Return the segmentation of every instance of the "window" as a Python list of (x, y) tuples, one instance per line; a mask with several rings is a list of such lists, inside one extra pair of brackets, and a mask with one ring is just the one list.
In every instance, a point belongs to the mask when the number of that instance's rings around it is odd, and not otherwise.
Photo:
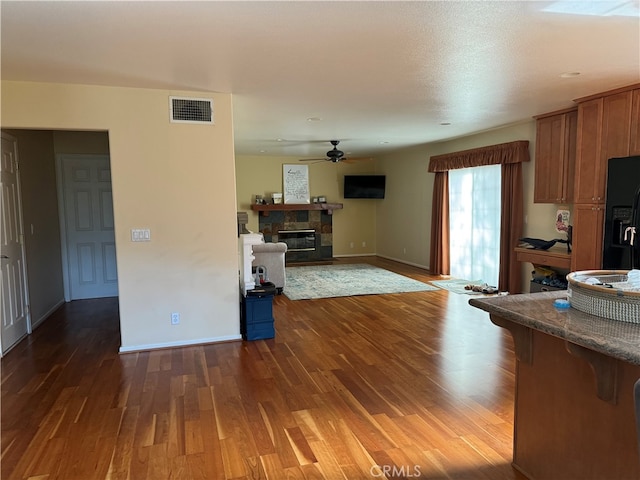
[(478, 167), (449, 170), (450, 257), (450, 271), (452, 277), (485, 282), (493, 286), (498, 286), (500, 255), (501, 194), (501, 165), (491, 165)]

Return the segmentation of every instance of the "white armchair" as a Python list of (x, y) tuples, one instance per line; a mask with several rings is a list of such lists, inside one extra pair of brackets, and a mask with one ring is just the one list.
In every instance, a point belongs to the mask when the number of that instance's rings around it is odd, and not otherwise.
[(252, 245), (253, 255), (255, 257), (252, 262), (252, 267), (264, 266), (266, 269), (267, 280), (275, 285), (278, 294), (282, 293), (286, 283), (285, 264), (285, 254), (287, 250), (287, 244), (282, 241), (277, 243), (260, 243)]

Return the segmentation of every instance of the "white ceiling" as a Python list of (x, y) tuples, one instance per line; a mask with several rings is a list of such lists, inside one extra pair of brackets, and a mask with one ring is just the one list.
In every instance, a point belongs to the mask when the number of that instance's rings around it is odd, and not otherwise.
[[(430, 1), (222, 2), (216, 1), (70, 2), (8, 2), (0, 2), (2, 79), (228, 92), (233, 94), (235, 142), (237, 154), (321, 156), (329, 149), (328, 139), (342, 139), (340, 148), (352, 156), (369, 156), (407, 146), (447, 139), (530, 119), (534, 115), (570, 106), (572, 99), (640, 81), (640, 29), (638, 2), (600, 2), (608, 10), (621, 3), (625, 9), (605, 16), (545, 12), (554, 2), (522, 1)], [(560, 78), (564, 72), (581, 72), (578, 77)], [(593, 2), (569, 2), (562, 5), (588, 5)]]

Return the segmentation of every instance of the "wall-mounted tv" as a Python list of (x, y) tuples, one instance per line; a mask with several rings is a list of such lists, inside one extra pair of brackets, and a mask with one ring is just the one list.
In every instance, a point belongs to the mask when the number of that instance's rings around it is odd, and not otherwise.
[(381, 199), (385, 198), (385, 187), (386, 179), (385, 175), (344, 175), (344, 199), (357, 199), (361, 198), (376, 199)]

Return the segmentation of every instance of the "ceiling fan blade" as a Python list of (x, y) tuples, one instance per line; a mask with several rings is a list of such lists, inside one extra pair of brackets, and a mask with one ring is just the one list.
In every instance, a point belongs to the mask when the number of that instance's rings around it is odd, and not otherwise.
[(327, 161), (330, 159), (324, 158), (313, 158), (309, 159), (299, 159), (299, 161), (304, 162), (313, 161), (311, 162), (323, 161)]

